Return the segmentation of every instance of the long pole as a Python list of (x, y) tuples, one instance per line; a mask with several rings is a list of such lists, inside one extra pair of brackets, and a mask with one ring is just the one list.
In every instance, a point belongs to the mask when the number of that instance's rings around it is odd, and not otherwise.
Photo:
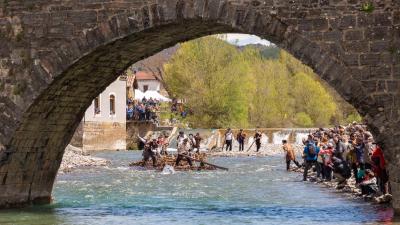
[(247, 150), (247, 153), (249, 151), (255, 142), (256, 140), (253, 141), (253, 142)]
[(194, 161), (203, 163), (207, 165), (209, 165), (217, 168), (220, 169), (228, 171), (230, 169), (223, 167), (217, 165), (202, 161), (203, 160), (199, 160), (183, 154), (177, 154), (180, 156), (190, 159)]

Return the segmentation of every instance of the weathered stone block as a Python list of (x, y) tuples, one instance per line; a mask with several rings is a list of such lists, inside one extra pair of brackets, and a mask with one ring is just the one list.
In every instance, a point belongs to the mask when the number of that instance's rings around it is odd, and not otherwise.
[(364, 39), (364, 33), (363, 35), (364, 31), (362, 30), (349, 30), (345, 32), (344, 39), (346, 41), (353, 41), (357, 40), (359, 41)]

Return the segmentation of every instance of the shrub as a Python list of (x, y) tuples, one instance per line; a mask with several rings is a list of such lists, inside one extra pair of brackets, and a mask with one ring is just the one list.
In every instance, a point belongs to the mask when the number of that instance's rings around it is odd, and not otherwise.
[(300, 113), (296, 113), (295, 117), (294, 121), (295, 120), (296, 125), (298, 125), (300, 127), (312, 127), (314, 124), (311, 118), (307, 113), (303, 112), (298, 112)]

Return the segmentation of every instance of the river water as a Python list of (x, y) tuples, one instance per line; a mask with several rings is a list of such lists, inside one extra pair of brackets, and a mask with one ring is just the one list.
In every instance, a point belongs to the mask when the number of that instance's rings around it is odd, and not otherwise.
[(54, 189), (54, 203), (48, 206), (32, 207), (27, 209), (0, 211), (0, 224), (141, 224), (230, 224), (308, 224), (384, 224), (392, 218), (392, 210), (383, 206), (374, 206), (359, 200), (353, 200), (347, 199), (331, 190), (314, 184), (300, 182), (301, 174), (286, 172), (283, 163), (283, 157), (249, 158), (216, 158), (209, 160), (220, 165), (230, 167), (230, 171), (178, 172), (174, 174), (166, 175), (153, 171), (143, 171), (131, 169), (126, 166), (129, 162), (140, 158), (140, 152), (102, 152), (95, 155), (112, 160), (112, 166), (105, 168), (92, 168), (80, 169), (68, 174), (59, 174)]

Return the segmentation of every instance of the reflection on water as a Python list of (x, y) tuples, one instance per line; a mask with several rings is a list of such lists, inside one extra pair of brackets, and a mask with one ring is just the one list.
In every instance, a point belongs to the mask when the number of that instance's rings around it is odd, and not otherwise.
[(375, 206), (359, 201), (348, 200), (338, 196), (329, 189), (324, 189), (312, 184), (300, 182), (302, 175), (294, 173), (288, 173), (284, 170), (283, 157), (255, 158), (216, 158), (211, 161), (230, 168), (230, 171), (182, 172), (166, 175), (152, 171), (141, 171), (133, 170), (125, 166), (129, 162), (140, 157), (140, 152), (104, 152), (97, 155), (112, 159), (113, 164), (110, 168), (90, 169), (82, 169), (70, 174), (59, 175), (54, 190), (55, 204), (44, 207), (36, 207), (21, 211), (2, 211), (0, 215), (0, 224), (231, 224), (320, 224), (324, 223), (335, 224), (361, 224), (368, 223), (375, 224), (379, 221), (391, 219), (392, 210), (381, 206)]

